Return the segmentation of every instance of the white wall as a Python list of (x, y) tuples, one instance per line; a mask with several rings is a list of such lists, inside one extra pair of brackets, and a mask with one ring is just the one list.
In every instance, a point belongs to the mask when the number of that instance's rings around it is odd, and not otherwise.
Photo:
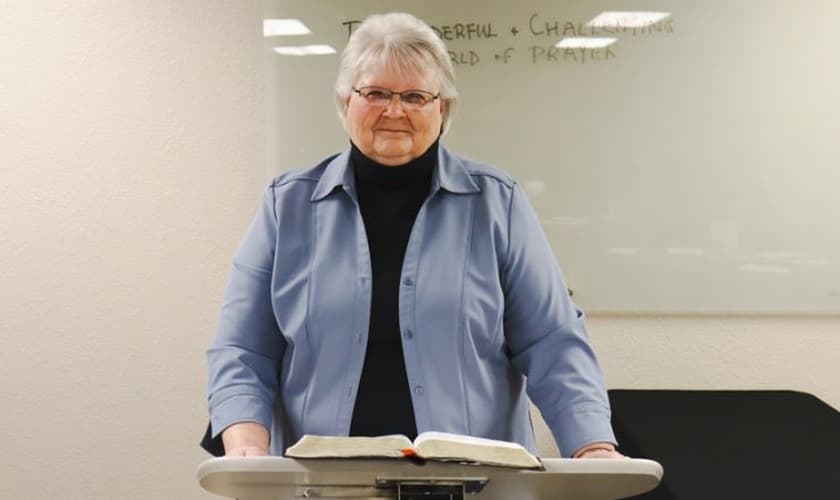
[(260, 3), (231, 0), (33, 1), (0, 1), (0, 313), (0, 405), (0, 499), (206, 499), (194, 480), (195, 467), (205, 456), (197, 446), (206, 419), (203, 352), (212, 335), (232, 253), (254, 209), (264, 178)]
[[(264, 124), (259, 2), (228, 0), (32, 2), (0, 0), (0, 331), (0, 434), (2, 438), (0, 498), (119, 500), (160, 498), (207, 499), (193, 480), (196, 465), (206, 457), (196, 445), (205, 424), (204, 349), (211, 337), (232, 253), (252, 214), (264, 181)], [(809, 391), (840, 408), (840, 319), (775, 317), (592, 317), (589, 328), (612, 388), (788, 388)]]

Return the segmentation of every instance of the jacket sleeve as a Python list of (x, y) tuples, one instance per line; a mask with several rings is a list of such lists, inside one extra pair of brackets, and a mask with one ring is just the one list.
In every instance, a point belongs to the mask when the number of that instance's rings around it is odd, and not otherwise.
[(277, 222), (273, 187), (269, 186), (264, 193), (261, 204), (233, 259), (233, 267), (227, 287), (215, 337), (207, 352), (208, 384), (208, 399), (210, 426), (202, 444), (208, 451), (215, 440), (215, 452), (219, 451), (217, 439), (223, 430), (234, 423), (250, 421), (259, 423), (271, 430), (274, 401), (278, 393), (278, 374), (281, 360), (285, 350), (285, 343), (277, 325), (272, 306), (271, 287), (277, 232)]
[(602, 374), (586, 333), (583, 312), (573, 304), (568, 294), (565, 282), (535, 211), (518, 185), (513, 184), (509, 211), (507, 251), (502, 266), (502, 283), (505, 295), (504, 327), (507, 346), (512, 362), (527, 378), (527, 392), (551, 430), (563, 456), (569, 456), (581, 447), (593, 442), (616, 442), (610, 423), (610, 409)]

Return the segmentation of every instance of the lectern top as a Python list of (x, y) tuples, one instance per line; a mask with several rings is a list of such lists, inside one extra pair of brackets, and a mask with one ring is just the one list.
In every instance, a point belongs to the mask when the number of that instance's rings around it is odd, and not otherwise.
[(425, 480), (456, 484), (460, 481), (487, 479), (479, 493), (467, 494), (465, 498), (477, 500), (510, 500), (613, 499), (636, 495), (653, 489), (660, 481), (663, 473), (661, 465), (654, 461), (642, 459), (544, 459), (545, 471), (538, 471), (453, 463), (428, 463), (420, 465), (408, 461), (387, 459), (379, 460), (293, 459), (282, 457), (233, 457), (210, 459), (200, 465), (197, 474), (201, 486), (212, 493), (241, 500), (272, 500), (317, 497), (341, 492), (341, 498), (396, 498), (390, 490), (376, 487), (394, 480), (405, 479), (414, 482)]

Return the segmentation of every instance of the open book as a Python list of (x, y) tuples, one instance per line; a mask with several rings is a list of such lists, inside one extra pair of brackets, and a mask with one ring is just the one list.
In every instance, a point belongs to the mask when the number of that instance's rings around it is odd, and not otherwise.
[(377, 437), (348, 437), (305, 435), (294, 445), (286, 450), (286, 456), (297, 458), (374, 457), (404, 457), (446, 461), (471, 462), (490, 465), (524, 468), (542, 468), (542, 463), (522, 446), (516, 443), (438, 432), (424, 432), (417, 436), (413, 443), (405, 435), (389, 435)]

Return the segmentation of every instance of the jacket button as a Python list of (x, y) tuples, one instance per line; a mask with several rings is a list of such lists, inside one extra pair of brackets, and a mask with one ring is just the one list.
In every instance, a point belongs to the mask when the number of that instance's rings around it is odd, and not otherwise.
[(415, 386), (414, 391), (416, 395), (421, 396), (424, 394), (424, 390), (423, 386), (417, 385), (419, 386)]
[(406, 277), (403, 281), (403, 284), (408, 287), (413, 286), (414, 282), (413, 281), (410, 277)]
[(413, 331), (409, 329), (407, 331), (406, 329), (405, 335), (407, 339), (413, 339), (414, 335)]

